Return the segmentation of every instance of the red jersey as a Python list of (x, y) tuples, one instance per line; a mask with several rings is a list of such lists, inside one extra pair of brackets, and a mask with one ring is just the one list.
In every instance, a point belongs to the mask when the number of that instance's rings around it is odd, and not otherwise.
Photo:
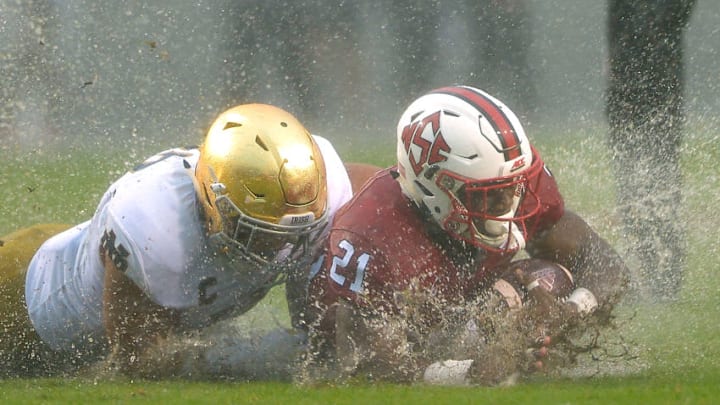
[[(323, 250), (319, 253), (311, 277), (308, 314), (312, 320), (330, 305), (342, 298), (362, 307), (378, 308), (393, 311), (396, 293), (411, 288), (429, 293), (450, 303), (472, 298), (497, 278), (497, 273), (516, 253), (499, 253), (489, 252), (452, 240), (402, 192), (393, 172), (395, 167), (378, 172), (336, 215)], [(527, 228), (526, 241), (530, 241), (542, 231), (556, 223), (564, 213), (564, 204), (554, 179), (545, 167), (532, 183), (541, 205), (539, 211), (526, 221)], [(532, 210), (523, 202), (519, 207), (520, 213)]]

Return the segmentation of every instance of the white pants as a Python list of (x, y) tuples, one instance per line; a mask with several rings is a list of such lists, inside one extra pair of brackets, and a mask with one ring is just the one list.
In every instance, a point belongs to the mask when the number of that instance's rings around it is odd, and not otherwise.
[(85, 222), (53, 237), (46, 241), (35, 254), (28, 268), (25, 287), (25, 297), (31, 322), (41, 339), (57, 351), (83, 351), (91, 349), (104, 341), (104, 329), (102, 323), (102, 301), (104, 274), (96, 244), (86, 244), (89, 222)]

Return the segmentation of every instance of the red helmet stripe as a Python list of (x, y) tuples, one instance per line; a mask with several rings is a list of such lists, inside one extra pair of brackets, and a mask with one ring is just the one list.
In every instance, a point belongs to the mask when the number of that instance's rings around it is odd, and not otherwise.
[(470, 104), (481, 112), (494, 129), (500, 140), (506, 161), (512, 160), (521, 156), (520, 140), (512, 125), (504, 112), (492, 101), (485, 95), (470, 88), (453, 86), (448, 86), (432, 91), (431, 93), (447, 94), (457, 97)]

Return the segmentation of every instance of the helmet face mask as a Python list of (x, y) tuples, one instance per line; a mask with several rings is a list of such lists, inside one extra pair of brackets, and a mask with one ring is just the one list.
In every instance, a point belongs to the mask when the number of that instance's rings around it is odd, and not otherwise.
[[(529, 187), (527, 174), (532, 174), (543, 167), (537, 163), (522, 175), (483, 181), (465, 178), (454, 173), (442, 171), (437, 174), (437, 186), (452, 202), (452, 208), (445, 220), (443, 227), (450, 236), (490, 251), (505, 251), (521, 248), (520, 244), (526, 233), (524, 220), (535, 214), (540, 208), (539, 200), (533, 189)], [(533, 209), (521, 215), (516, 212), (522, 200), (529, 201)], [(447, 188), (448, 184), (454, 184), (455, 188)]]
[[(498, 217), (509, 214), (514, 207), (515, 197), (521, 197), (523, 194), (524, 184), (520, 178), (516, 177), (508, 181), (475, 182), (465, 179), (463, 184), (458, 191), (458, 197), (470, 216), (475, 217)], [(447, 176), (453, 176), (449, 172)], [(463, 179), (457, 179), (457, 181), (463, 181)], [(439, 183), (442, 184), (441, 178)]]
[[(514, 252), (524, 247), (526, 231), (525, 220), (538, 211), (540, 204), (531, 184), (542, 168), (542, 162), (535, 154), (518, 119), (510, 109), (498, 100), (480, 90), (465, 86), (453, 86), (435, 90), (417, 99), (408, 107), (398, 123), (398, 180), (404, 192), (420, 207), (425, 208), (448, 235), (488, 251)], [(520, 215), (517, 211), (522, 201), (527, 201), (531, 211)]]
[(325, 167), (321, 152), (309, 132), (290, 114), (279, 108), (262, 104), (249, 104), (231, 108), (220, 115), (212, 125), (200, 149), (200, 158), (193, 174), (207, 227), (210, 244), (236, 259), (253, 265), (257, 272), (266, 273), (271, 268), (280, 273), (282, 263), (287, 262), (308, 246), (312, 238), (320, 234), (327, 222), (327, 191)]
[(215, 205), (223, 223), (222, 239), (227, 244), (235, 245), (236, 252), (241, 252), (243, 256), (261, 264), (266, 264), (270, 262), (281, 262), (290, 258), (285, 248), (290, 248), (294, 250), (305, 249), (310, 242), (310, 238), (319, 234), (323, 227), (327, 224), (326, 215), (303, 226), (292, 226), (277, 224), (272, 224), (255, 219), (245, 214), (225, 195), (220, 195), (215, 200)]

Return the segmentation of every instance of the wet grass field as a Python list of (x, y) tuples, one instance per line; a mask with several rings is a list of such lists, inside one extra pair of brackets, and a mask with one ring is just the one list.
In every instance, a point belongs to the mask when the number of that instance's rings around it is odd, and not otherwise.
[[(720, 237), (720, 150), (717, 146), (718, 130), (698, 127), (692, 130), (684, 145), (682, 162), (685, 181), (682, 221), (687, 222), (689, 250), (686, 282), (678, 300), (666, 303), (641, 301), (623, 303), (611, 350), (595, 358), (590, 356), (576, 369), (555, 377), (536, 376), (515, 386), (500, 388), (411, 386), (352, 384), (340, 386), (297, 386), (292, 384), (266, 383), (165, 381), (132, 381), (119, 378), (96, 378), (92, 376), (40, 379), (13, 379), (0, 381), (0, 399), (2, 403), (331, 403), (580, 403), (585, 404), (604, 403), (716, 403), (720, 393), (720, 269), (718, 241)], [(64, 151), (60, 152), (16, 151), (3, 149), (4, 162), (0, 177), (1, 196), (0, 236), (31, 224), (45, 222), (77, 223), (89, 218), (106, 187), (123, 172), (156, 151)], [(534, 138), (535, 143), (556, 176), (569, 207), (580, 213), (606, 238), (620, 248), (626, 248), (614, 205), (615, 190), (602, 131), (591, 133), (557, 134)], [(379, 142), (371, 149), (354, 145), (338, 148), (343, 158), (349, 161), (367, 161), (382, 165), (392, 164), (394, 144)], [(243, 320), (256, 325), (287, 322), (281, 291), (276, 290)]]

